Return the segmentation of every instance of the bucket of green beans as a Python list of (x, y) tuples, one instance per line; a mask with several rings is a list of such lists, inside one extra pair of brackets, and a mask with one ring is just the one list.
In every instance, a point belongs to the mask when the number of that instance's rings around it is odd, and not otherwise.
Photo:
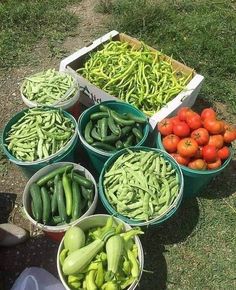
[(74, 153), (77, 146), (78, 137), (77, 134), (77, 123), (73, 116), (63, 110), (50, 107), (39, 107), (37, 108), (26, 109), (13, 116), (5, 126), (3, 133), (3, 149), (5, 154), (10, 161), (20, 167), (26, 177), (30, 177), (41, 168), (51, 163), (62, 161), (74, 161)]
[(81, 142), (87, 153), (90, 160), (96, 171), (100, 173), (106, 160), (116, 152), (124, 148), (131, 146), (140, 146), (145, 145), (148, 141), (150, 126), (146, 117), (145, 114), (130, 104), (120, 101), (106, 101), (89, 108), (81, 114), (78, 123), (78, 134)]
[(158, 149), (138, 146), (140, 147), (129, 147), (118, 152), (109, 158), (105, 164), (99, 178), (99, 196), (104, 206), (109, 213), (121, 219), (125, 222), (133, 226), (139, 226), (156, 225), (160, 224), (174, 215), (181, 203), (183, 195), (183, 190), (184, 184), (183, 175), (180, 167), (173, 157), (164, 151)]
[(23, 102), (30, 108), (41, 106), (50, 106), (67, 110), (71, 109), (79, 100), (80, 94), (79, 85), (77, 80), (75, 76), (71, 73), (66, 71), (64, 72), (60, 72), (53, 69), (49, 69), (25, 78), (20, 88), (20, 91)]

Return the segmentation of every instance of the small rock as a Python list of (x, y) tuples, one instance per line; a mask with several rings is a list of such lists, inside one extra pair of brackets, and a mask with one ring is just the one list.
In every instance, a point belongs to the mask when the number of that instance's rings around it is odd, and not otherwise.
[(0, 246), (13, 246), (23, 242), (29, 237), (28, 232), (22, 228), (21, 228), (14, 224), (6, 223), (4, 224), (0, 224)]

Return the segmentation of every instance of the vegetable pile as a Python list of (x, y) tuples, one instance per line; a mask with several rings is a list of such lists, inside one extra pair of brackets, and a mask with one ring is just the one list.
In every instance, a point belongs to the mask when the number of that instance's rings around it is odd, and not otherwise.
[(161, 52), (150, 50), (144, 43), (139, 49), (132, 47), (127, 43), (118, 41), (111, 41), (104, 45), (103, 49), (90, 54), (89, 59), (85, 62), (84, 67), (77, 70), (78, 73), (95, 85), (106, 92), (123, 100), (135, 106), (149, 116), (151, 116), (177, 95), (184, 89), (191, 78), (192, 74), (186, 75), (180, 71), (174, 71), (170, 61), (166, 60), (164, 56)]
[(122, 215), (138, 221), (147, 221), (157, 217), (169, 209), (179, 194), (180, 184), (178, 173), (174, 167), (161, 153), (153, 151), (132, 151), (127, 148), (127, 153), (121, 154), (104, 175), (103, 182), (103, 187), (104, 193), (109, 202), (116, 211)]
[(60, 110), (43, 108), (33, 108), (26, 111), (23, 117), (18, 120), (11, 128), (6, 139), (7, 143), (7, 147), (11, 154), (18, 159), (24, 161), (34, 161), (46, 158), (62, 149), (70, 140), (74, 134), (75, 130), (75, 126), (71, 119), (64, 115)]
[(84, 137), (87, 143), (96, 148), (106, 151), (113, 151), (117, 150), (131, 146), (136, 145), (143, 139), (143, 128), (147, 121), (146, 119), (135, 116), (129, 113), (125, 114), (121, 114), (102, 104), (98, 107), (100, 111), (90, 114), (90, 119), (85, 128), (84, 133)]
[(222, 164), (230, 155), (229, 145), (236, 139), (236, 128), (225, 121), (217, 119), (217, 113), (211, 108), (206, 108), (202, 110), (200, 114), (196, 113), (190, 107), (184, 107), (179, 109), (176, 116), (162, 120), (158, 125), (157, 129), (162, 136), (162, 143), (166, 151), (170, 153), (176, 159), (179, 164), (187, 166), (192, 169), (201, 170), (210, 170), (219, 168)]
[(138, 256), (138, 248), (133, 236), (144, 233), (139, 228), (135, 228), (125, 232), (123, 228), (123, 223), (116, 224), (111, 216), (109, 217), (104, 227), (92, 227), (87, 233), (77, 226), (72, 227), (65, 233), (64, 242), (64, 247), (61, 252), (59, 258), (62, 271), (66, 278), (66, 281), (70, 289), (82, 289), (93, 290), (97, 289), (106, 290), (113, 290), (126, 289), (134, 282), (138, 280), (140, 273), (140, 266)]
[(66, 165), (55, 169), (35, 182), (30, 185), (30, 200), (32, 217), (38, 222), (47, 225), (60, 225), (74, 221), (83, 215), (92, 204), (94, 196), (94, 185), (92, 181), (84, 176), (84, 173), (74, 169), (74, 165)]
[(48, 70), (26, 78), (22, 85), (21, 91), (24, 96), (29, 100), (42, 105), (48, 105), (57, 104), (61, 102), (65, 101), (73, 97), (78, 91), (78, 85), (74, 79), (71, 75), (67, 73), (63, 73), (59, 72), (54, 69), (48, 69)]

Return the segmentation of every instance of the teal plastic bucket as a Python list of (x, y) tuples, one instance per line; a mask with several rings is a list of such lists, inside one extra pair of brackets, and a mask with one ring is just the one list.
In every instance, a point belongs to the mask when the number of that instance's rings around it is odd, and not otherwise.
[(179, 165), (172, 156), (165, 151), (158, 149), (141, 146), (138, 147), (129, 147), (129, 150), (134, 151), (140, 151), (138, 150), (147, 151), (153, 151), (162, 154), (165, 159), (169, 161), (176, 170), (180, 181), (180, 188), (177, 197), (167, 210), (159, 216), (151, 220), (147, 221), (140, 221), (126, 217), (115, 210), (108, 200), (105, 194), (103, 189), (103, 185), (104, 175), (107, 171), (113, 164), (118, 158), (118, 157), (127, 152), (127, 149), (123, 149), (119, 151), (113, 155), (106, 161), (99, 177), (99, 186), (98, 190), (100, 199), (102, 203), (105, 208), (110, 214), (115, 216), (132, 226), (157, 226), (161, 224), (165, 221), (169, 219), (175, 214), (181, 203), (183, 196), (184, 181), (182, 172)]
[[(75, 162), (75, 158), (74, 154), (78, 143), (77, 127), (77, 123), (75, 119), (72, 115), (65, 111), (61, 110), (65, 116), (71, 119), (74, 124), (75, 128), (74, 134), (70, 140), (66, 145), (66, 146), (54, 154), (44, 159), (31, 162), (25, 162), (18, 159), (14, 157), (8, 149), (5, 141), (7, 137), (9, 131), (12, 125), (16, 123), (20, 118), (24, 116), (24, 113), (30, 109), (26, 109), (13, 116), (5, 126), (2, 137), (3, 147), (4, 152), (8, 159), (13, 163), (18, 166), (26, 177), (29, 178), (40, 169), (44, 167), (49, 164), (62, 161)], [(44, 107), (48, 110), (55, 110), (55, 108)]]
[[(99, 111), (99, 103), (89, 108), (83, 112), (78, 120), (78, 134), (81, 142), (88, 155), (89, 160), (90, 160), (93, 167), (99, 174), (108, 158), (114, 154), (113, 152), (107, 152), (93, 147), (87, 143), (83, 136), (84, 130), (86, 125), (90, 119), (91, 114)], [(140, 111), (133, 106), (127, 103), (119, 101), (106, 101), (101, 103), (103, 104), (119, 113), (132, 113), (133, 115), (147, 119), (144, 113)], [(150, 125), (149, 125), (148, 121), (143, 130), (143, 139), (134, 147), (145, 145), (147, 141), (150, 129)]]
[[(180, 167), (183, 173), (184, 179), (184, 184), (183, 197), (186, 198), (192, 198), (196, 196), (201, 193), (204, 188), (208, 185), (211, 180), (222, 172), (230, 162), (232, 158), (232, 154), (228, 157), (227, 161), (226, 159), (220, 168), (213, 170), (203, 170), (205, 171), (198, 170), (194, 170), (182, 165), (180, 165)], [(161, 138), (161, 134), (159, 132), (156, 137), (156, 147), (162, 150), (165, 150), (162, 144)]]

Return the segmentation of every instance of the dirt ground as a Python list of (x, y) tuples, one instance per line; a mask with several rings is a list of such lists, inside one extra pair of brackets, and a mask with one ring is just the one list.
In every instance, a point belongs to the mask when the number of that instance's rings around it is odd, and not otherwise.
[[(30, 239), (25, 243), (12, 248), (0, 248), (0, 290), (6, 290), (10, 289), (15, 280), (26, 267), (33, 266), (41, 267), (47, 270), (57, 277), (56, 260), (56, 255), (58, 246), (58, 242), (53, 241), (31, 225), (24, 215), (22, 208), (22, 194), (27, 180), (16, 166), (8, 162), (6, 168), (4, 175), (0, 177), (0, 222), (5, 222), (9, 221), (21, 226), (30, 232)], [(41, 56), (41, 63), (37, 66), (26, 66), (18, 68), (14, 68), (0, 74), (0, 94), (1, 98), (0, 107), (0, 128), (3, 128), (5, 123), (16, 113), (25, 107), (21, 99), (19, 91), (20, 85), (24, 77), (50, 67), (59, 68), (60, 59), (51, 58), (46, 43), (42, 42), (35, 47), (35, 53)], [(71, 6), (69, 10), (79, 16), (80, 20), (75, 36), (67, 38), (63, 44), (68, 53), (72, 53), (107, 32), (106, 25), (107, 15), (100, 14), (93, 10), (98, 0), (83, 0), (80, 4)], [(139, 288), (143, 290), (150, 290), (147, 285), (149, 278), (144, 277), (143, 284)], [(226, 116), (227, 112), (222, 104), (216, 104), (219, 111)], [(155, 253), (155, 257), (161, 262), (163, 256), (159, 253)], [(159, 285), (157, 289), (165, 289), (165, 285)], [(100, 206), (97, 211), (101, 210)], [(164, 276), (165, 269), (163, 269)]]

